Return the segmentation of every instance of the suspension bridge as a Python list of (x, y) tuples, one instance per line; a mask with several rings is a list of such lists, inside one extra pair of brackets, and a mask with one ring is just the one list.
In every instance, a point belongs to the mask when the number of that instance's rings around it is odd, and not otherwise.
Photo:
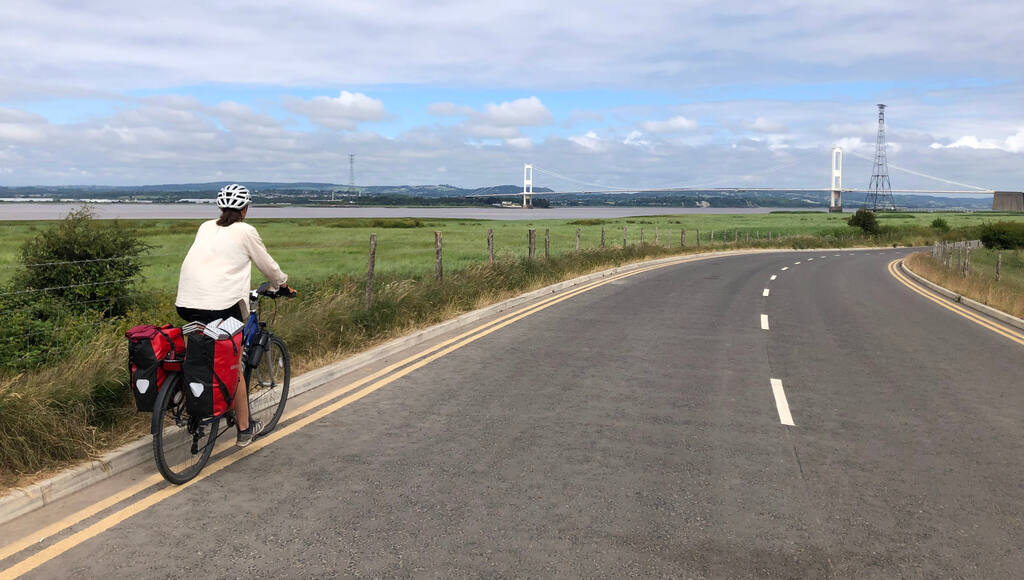
[[(657, 193), (688, 193), (799, 192), (829, 193), (829, 211), (843, 212), (843, 193), (872, 193), (874, 189), (843, 187), (843, 148), (836, 147), (832, 149), (830, 167), (831, 179), (827, 187), (771, 187), (696, 185), (661, 187), (611, 187), (579, 180), (549, 169), (545, 169), (531, 163), (523, 163), (523, 187), (520, 193), (489, 194), (483, 189), (472, 197), (521, 197), (523, 208), (533, 208), (535, 172), (559, 180), (582, 185), (581, 189), (564, 189), (539, 193), (546, 197), (564, 195), (599, 195)], [(1024, 193), (1017, 191), (1001, 191), (955, 181), (894, 165), (890, 163), (888, 167), (919, 177), (962, 188), (958, 189), (888, 189), (892, 193), (928, 195), (928, 194), (985, 195), (993, 197), (993, 210), (1024, 211)], [(850, 151), (853, 156), (870, 161), (872, 158)], [(775, 167), (766, 172), (777, 171), (781, 167)]]

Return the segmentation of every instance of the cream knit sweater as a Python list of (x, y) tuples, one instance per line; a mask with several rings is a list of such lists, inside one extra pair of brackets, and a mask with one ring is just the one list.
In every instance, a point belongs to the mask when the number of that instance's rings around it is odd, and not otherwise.
[(226, 227), (217, 226), (215, 220), (209, 220), (200, 226), (195, 239), (181, 267), (176, 306), (206, 310), (221, 310), (229, 308), (241, 301), (242, 312), (247, 314), (247, 299), (251, 284), (251, 273), (250, 260), (265, 275), (270, 283), (270, 290), (275, 290), (287, 281), (287, 277), (268, 253), (255, 227), (243, 222), (238, 222)]

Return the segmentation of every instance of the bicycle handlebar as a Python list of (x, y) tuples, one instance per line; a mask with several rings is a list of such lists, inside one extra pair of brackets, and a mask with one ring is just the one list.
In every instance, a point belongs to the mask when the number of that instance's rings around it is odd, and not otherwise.
[(256, 290), (252, 291), (253, 299), (257, 296), (265, 296), (272, 299), (283, 298), (293, 298), (297, 296), (298, 291), (286, 285), (281, 285), (277, 291), (268, 291), (269, 283), (264, 281)]

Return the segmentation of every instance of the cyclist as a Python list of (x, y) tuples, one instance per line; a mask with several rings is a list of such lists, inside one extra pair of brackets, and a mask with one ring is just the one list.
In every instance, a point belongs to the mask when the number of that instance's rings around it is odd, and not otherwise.
[[(244, 222), (252, 198), (246, 187), (233, 183), (222, 188), (217, 195), (216, 203), (221, 212), (219, 219), (206, 221), (200, 226), (195, 239), (181, 267), (177, 296), (175, 304), (178, 313), (184, 320), (208, 323), (221, 318), (232, 317), (244, 322), (248, 315), (247, 297), (251, 286), (251, 261), (267, 277), (270, 290), (286, 296), (295, 296), (295, 291), (287, 287), (287, 276), (269, 254), (255, 228)], [(237, 429), (236, 445), (243, 447), (251, 443), (263, 428), (262, 421), (250, 420), (245, 379), (240, 376), (233, 404)], [(241, 370), (241, 356), (237, 367)]]

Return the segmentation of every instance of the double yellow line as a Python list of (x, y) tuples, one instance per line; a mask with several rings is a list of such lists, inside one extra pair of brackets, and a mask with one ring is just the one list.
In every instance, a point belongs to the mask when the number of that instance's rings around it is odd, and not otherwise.
[[(571, 291), (544, 300), (493, 320), (406, 358), (289, 412), (285, 418), (286, 424), (237, 452), (215, 459), (196, 478), (180, 486), (165, 486), (109, 515), (81, 530), (0, 571), (0, 580), (13, 579), (28, 572), (154, 505), (171, 497), (256, 452), (446, 355), (524, 318), (569, 299), (618, 280), (651, 271), (684, 263), (720, 257), (720, 254), (682, 258), (644, 267), (585, 284)], [(0, 561), (66, 530), (160, 483), (162, 479), (157, 473), (139, 483), (90, 506), (0, 549)]]
[(888, 263), (888, 270), (893, 277), (913, 291), (944, 308), (970, 320), (975, 323), (1007, 338), (1019, 344), (1024, 345), (1024, 333), (1010, 327), (997, 324), (975, 312), (950, 301), (936, 293), (922, 287), (908, 278), (899, 269), (902, 264), (903, 259), (898, 259)]

